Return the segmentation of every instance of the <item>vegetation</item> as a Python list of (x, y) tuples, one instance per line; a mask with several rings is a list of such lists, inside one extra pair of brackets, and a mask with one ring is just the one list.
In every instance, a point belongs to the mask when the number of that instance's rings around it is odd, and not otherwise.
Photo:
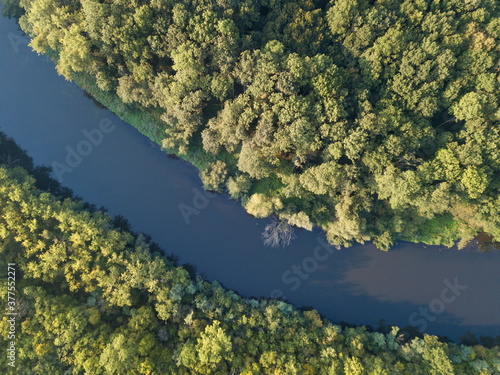
[[(16, 263), (15, 307), (16, 319), (16, 368), (9, 367), (5, 354), (0, 361), (0, 369), (3, 374), (225, 374), (337, 374), (341, 375), (380, 374), (468, 374), (494, 374), (500, 372), (500, 338), (484, 340), (492, 349), (481, 346), (473, 336), (464, 337), (472, 346), (441, 342), (434, 336), (421, 336), (410, 340), (394, 326), (374, 332), (364, 327), (341, 327), (321, 318), (315, 310), (301, 311), (282, 301), (246, 299), (214, 282), (210, 283), (190, 274), (162, 255), (157, 247), (144, 236), (130, 233), (123, 219), (111, 219), (107, 214), (70, 197), (71, 193), (49, 178), (47, 168), (34, 168), (31, 159), (0, 132), (0, 267), (6, 271), (8, 263)], [(0, 321), (0, 346), (8, 348), (9, 316), (3, 315)], [(0, 305), (7, 306), (7, 272), (1, 272)], [(38, 175), (38, 182), (21, 166)], [(48, 189), (66, 197), (52, 195)]]
[(227, 190), (251, 212), (256, 200), (273, 202), (270, 212), (283, 219), (300, 212), (302, 220), (323, 227), (331, 244), (343, 245), (370, 240), (385, 250), (398, 238), (451, 245), (459, 239), (462, 247), (480, 231), (500, 241), (500, 137), (499, 132), (500, 6), (496, 0), (404, 0), (191, 0), (185, 1), (149, 0), (8, 0), (4, 13), (18, 17), (22, 29), (31, 36), (34, 50), (54, 56), (60, 75), (73, 79), (149, 137), (199, 167), (206, 187), (216, 191)]

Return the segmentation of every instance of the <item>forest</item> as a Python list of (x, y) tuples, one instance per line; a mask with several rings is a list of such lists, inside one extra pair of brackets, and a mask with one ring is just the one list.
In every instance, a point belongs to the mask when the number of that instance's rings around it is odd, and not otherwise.
[(403, 0), (188, 0), (180, 2), (169, 0), (4, 0), (4, 14), (18, 19), (22, 30), (30, 36), (32, 48), (53, 58), (61, 75), (78, 83), (94, 97), (159, 144), (197, 166), (206, 190), (228, 193), (233, 199), (240, 199), (247, 212), (259, 218), (276, 215), (287, 224), (308, 230), (315, 226), (323, 228), (330, 243), (344, 246), (369, 240), (385, 251), (398, 239), (463, 247), (479, 233), (500, 241), (500, 109), (500, 4), (494, 0)]
[[(16, 368), (9, 367), (4, 354), (0, 361), (0, 371), (4, 374), (120, 374), (241, 374), (422, 375), (484, 375), (500, 373), (500, 338), (464, 336), (459, 344), (420, 334), (410, 337), (397, 327), (380, 326), (378, 330), (335, 324), (321, 317), (314, 309), (298, 309), (283, 301), (268, 299), (245, 298), (213, 281), (208, 282), (164, 255), (148, 236), (130, 232), (125, 218), (112, 218), (101, 209), (83, 202), (49, 176), (50, 170), (44, 167), (34, 167), (32, 159), (10, 139), (0, 132), (0, 267), (6, 271), (9, 264), (16, 264), (15, 304), (11, 311), (16, 313)], [(10, 317), (3, 314), (0, 323), (0, 346), (9, 348)], [(7, 307), (7, 272), (1, 272), (0, 304)]]

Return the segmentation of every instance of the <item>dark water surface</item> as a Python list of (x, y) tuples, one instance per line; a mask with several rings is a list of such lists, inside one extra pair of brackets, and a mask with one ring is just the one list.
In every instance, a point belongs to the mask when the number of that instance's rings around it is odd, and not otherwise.
[[(112, 215), (121, 214), (130, 220), (134, 230), (150, 234), (167, 252), (177, 254), (181, 263), (190, 262), (208, 279), (217, 279), (225, 286), (247, 296), (283, 295), (296, 306), (312, 306), (332, 321), (376, 325), (382, 317), (388, 325), (408, 326), (410, 320), (428, 333), (456, 338), (468, 329), (477, 335), (500, 336), (500, 252), (481, 253), (471, 249), (459, 251), (442, 247), (400, 243), (388, 252), (378, 251), (372, 244), (339, 250), (320, 246), (321, 233), (300, 231), (290, 247), (277, 250), (263, 247), (260, 235), (268, 221), (255, 219), (247, 215), (238, 203), (230, 200), (226, 195), (207, 198), (196, 198), (202, 189), (197, 170), (183, 161), (171, 159), (144, 136), (107, 110), (97, 108), (77, 86), (66, 81), (54, 70), (54, 64), (30, 51), (26, 40), (12, 21), (0, 17), (0, 128), (10, 136), (34, 158), (36, 164), (66, 166), (62, 182), (87, 201), (107, 207)], [(180, 207), (196, 210), (187, 223), (181, 214)], [(70, 166), (66, 160), (70, 148), (87, 156), (69, 158)], [(93, 136), (94, 146), (87, 139), (84, 129)], [(108, 133), (97, 130), (101, 124)]]

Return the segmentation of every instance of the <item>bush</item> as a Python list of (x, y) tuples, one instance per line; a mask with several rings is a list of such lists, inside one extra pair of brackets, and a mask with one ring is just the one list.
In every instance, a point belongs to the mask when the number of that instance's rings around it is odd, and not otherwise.
[(223, 191), (227, 176), (227, 167), (225, 163), (221, 161), (217, 161), (217, 162), (209, 164), (207, 168), (200, 172), (200, 177), (206, 190), (220, 193)]
[(252, 185), (250, 178), (247, 175), (243, 174), (235, 177), (230, 177), (227, 183), (228, 192), (233, 199), (239, 199), (248, 192)]

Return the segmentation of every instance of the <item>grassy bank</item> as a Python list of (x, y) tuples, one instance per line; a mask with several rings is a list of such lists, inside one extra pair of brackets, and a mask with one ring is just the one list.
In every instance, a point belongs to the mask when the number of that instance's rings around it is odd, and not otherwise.
[[(205, 11), (194, 4), (186, 8), (152, 2), (139, 9), (134, 5), (112, 1), (106, 5), (74, 2), (69, 7), (52, 3), (50, 22), (45, 13), (30, 3), (22, 4), (26, 12), (19, 22), (32, 39), (31, 45), (40, 53), (50, 52), (59, 73), (74, 81), (99, 102), (171, 154), (175, 154), (198, 168), (205, 189), (219, 192), (227, 191), (232, 198), (240, 199), (247, 212), (260, 219), (275, 214), (283, 221), (308, 230), (320, 225), (330, 243), (340, 246), (369, 241), (385, 251), (398, 239), (451, 246), (460, 238), (463, 245), (478, 232), (499, 236), (497, 173), (499, 157), (492, 151), (496, 146), (495, 119), (494, 74), (478, 76), (487, 92), (478, 92), (461, 77), (477, 73), (472, 63), (459, 69), (447, 69), (444, 60), (470, 62), (480, 58), (472, 53), (475, 37), (460, 31), (452, 38), (457, 45), (450, 54), (439, 55), (448, 42), (407, 61), (405, 56), (426, 48), (429, 30), (411, 22), (404, 6), (394, 8), (391, 20), (373, 43), (385, 43), (401, 51), (386, 59), (370, 43), (354, 48), (352, 57), (339, 53), (340, 49), (351, 50), (351, 31), (337, 23), (337, 3), (314, 11), (330, 22), (318, 35), (325, 35), (324, 45), (312, 49), (273, 32), (276, 19), (284, 10), (267, 3), (261, 15), (254, 14), (251, 18), (260, 21), (252, 27), (237, 4), (222, 12), (218, 5), (210, 3)], [(392, 27), (401, 24), (406, 25), (403, 31), (414, 47), (407, 51), (393, 38)], [(465, 31), (471, 22), (457, 3), (447, 11), (453, 12)], [(404, 74), (421, 66), (423, 76), (413, 83)], [(371, 54), (379, 66), (377, 75), (364, 59), (362, 54)], [(477, 27), (493, 35), (495, 31), (485, 18)], [(422, 92), (407, 92), (402, 88), (412, 84), (419, 86), (426, 81)], [(401, 65), (410, 61), (416, 65), (391, 78)], [(496, 56), (490, 47), (479, 46), (493, 63)], [(371, 19), (368, 10), (360, 8), (356, 19)], [(283, 0), (286, 6), (315, 6)], [(428, 11), (438, 17), (443, 10), (437, 7)], [(125, 26), (127, 22), (137, 28), (131, 34)], [(425, 64), (439, 60), (439, 65), (431, 69)], [(385, 12), (385, 4), (377, 4), (378, 11)], [(493, 7), (490, 14), (500, 13), (500, 8)], [(284, 24), (295, 24), (289, 19), (283, 19)], [(213, 16), (201, 22), (208, 13)]]
[[(166, 130), (164, 122), (160, 120), (160, 114), (150, 110), (133, 105), (124, 104), (117, 95), (111, 92), (104, 92), (97, 85), (94, 78), (89, 75), (80, 73), (74, 76), (74, 81), (84, 90), (123, 120), (136, 128), (144, 135), (162, 147), (163, 134)], [(460, 239), (458, 228), (462, 223), (448, 214), (435, 217), (421, 224), (418, 229), (418, 234), (410, 236), (404, 235), (397, 239), (411, 242), (432, 245), (444, 245), (451, 248)], [(168, 154), (173, 154), (190, 163), (200, 170), (207, 168), (208, 164), (222, 159), (229, 167), (229, 173), (237, 171), (235, 157), (223, 152), (217, 157), (203, 150), (201, 142), (198, 136), (198, 141), (192, 143), (187, 154), (177, 155), (174, 150), (164, 149)], [(257, 181), (252, 187), (250, 194), (273, 191), (278, 194), (283, 185), (277, 176), (273, 175)]]

